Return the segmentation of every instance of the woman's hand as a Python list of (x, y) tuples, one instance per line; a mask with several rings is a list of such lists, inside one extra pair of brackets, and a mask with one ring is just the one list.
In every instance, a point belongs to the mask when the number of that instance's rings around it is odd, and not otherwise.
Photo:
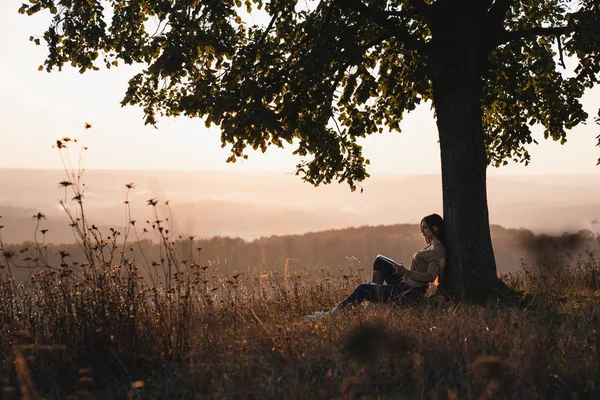
[(399, 264), (395, 263), (396, 272), (398, 276), (402, 277), (409, 271), (402, 265), (404, 264)]

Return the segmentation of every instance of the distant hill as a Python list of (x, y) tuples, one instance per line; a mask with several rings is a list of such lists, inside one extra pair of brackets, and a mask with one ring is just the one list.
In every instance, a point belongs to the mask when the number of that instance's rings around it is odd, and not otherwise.
[[(267, 236), (250, 241), (228, 236), (216, 236), (208, 238), (175, 238), (175, 251), (178, 262), (186, 260), (209, 266), (208, 273), (212, 276), (222, 276), (242, 272), (253, 275), (266, 272), (297, 273), (303, 276), (324, 277), (328, 274), (357, 274), (365, 280), (369, 279), (372, 264), (377, 254), (383, 254), (407, 265), (415, 252), (424, 246), (424, 240), (418, 229), (418, 224), (397, 224), (393, 225), (366, 226), (311, 232), (297, 235)], [(597, 260), (600, 255), (600, 242), (598, 236), (589, 231), (558, 235), (537, 235), (526, 229), (507, 229), (493, 224), (491, 230), (498, 271), (502, 273), (517, 271), (524, 266), (534, 270), (553, 271), (569, 266), (584, 268), (597, 268)], [(32, 258), (44, 257), (50, 265), (57, 266), (61, 261), (60, 253), (68, 252), (70, 261), (85, 262), (81, 248), (78, 244), (50, 244), (38, 250), (35, 243), (29, 242), (5, 246), (5, 250), (14, 250), (13, 261), (16, 265), (28, 266)], [(134, 235), (130, 235), (124, 250), (121, 236), (110, 264), (115, 265), (119, 263), (121, 251), (125, 250), (126, 257), (133, 261), (143, 275), (148, 276), (149, 271), (162, 271), (151, 265), (160, 265), (165, 253), (156, 242), (143, 239), (135, 244)], [(28, 268), (17, 268), (12, 272), (17, 279), (26, 279), (31, 272)], [(111, 255), (105, 248), (104, 253), (107, 258)]]
[[(24, 208), (5, 206), (0, 206), (0, 222), (2, 238), (5, 243), (19, 243), (27, 241), (33, 241), (35, 237), (37, 221), (32, 217), (38, 213), (40, 209), (32, 208)], [(42, 241), (43, 237), (41, 230), (48, 230), (45, 236), (46, 242), (61, 243), (67, 243), (75, 241), (72, 230), (66, 217), (54, 214), (41, 220), (37, 234), (38, 240)]]
[[(84, 203), (89, 221), (99, 226), (121, 228), (127, 224), (125, 217), (125, 183), (134, 182), (136, 186), (130, 193), (131, 216), (141, 228), (156, 219), (147, 203), (148, 199), (170, 200), (171, 213), (161, 204), (159, 219), (169, 218), (174, 231), (182, 235), (195, 235), (199, 237), (232, 236), (250, 240), (264, 236), (292, 234), (369, 225), (387, 225), (418, 222), (422, 215), (442, 211), (440, 176), (431, 175), (375, 175), (362, 184), (363, 191), (350, 192), (346, 185), (331, 185), (314, 188), (291, 174), (250, 172), (245, 173), (176, 171), (108, 171), (86, 170), (83, 180), (87, 188)], [(488, 196), (491, 222), (508, 228), (526, 228), (535, 233), (561, 234), (566, 231), (576, 232), (581, 229), (600, 230), (600, 175), (589, 176), (493, 176), (489, 178)], [(64, 179), (64, 172), (55, 170), (0, 169), (0, 214), (3, 218), (3, 239), (8, 242), (21, 242), (33, 233), (34, 225), (31, 216), (40, 211), (48, 217), (41, 224), (49, 230), (47, 240), (56, 243), (72, 240), (71, 230), (57, 202), (66, 195), (57, 183)]]

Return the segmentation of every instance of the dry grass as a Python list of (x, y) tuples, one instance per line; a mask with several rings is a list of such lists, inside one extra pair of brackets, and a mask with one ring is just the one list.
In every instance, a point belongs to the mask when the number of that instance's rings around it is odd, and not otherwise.
[[(457, 303), (432, 296), (423, 306), (405, 308), (388, 305), (362, 306), (316, 323), (305, 323), (302, 315), (331, 307), (365, 278), (357, 275), (344, 275), (328, 270), (316, 275), (299, 270), (284, 276), (247, 271), (224, 277), (196, 262), (194, 253), (182, 257), (175, 252), (167, 218), (157, 216), (152, 228), (163, 245), (161, 263), (132, 258), (130, 251), (142, 236), (130, 220), (123, 234), (113, 230), (106, 238), (86, 221), (83, 205), (82, 168), (67, 169), (64, 204), (86, 259), (77, 261), (62, 253), (60, 266), (47, 263), (42, 239), (24, 255), (4, 249), (0, 235), (0, 387), (1, 399), (205, 399), (298, 399), (321, 398), (356, 399), (499, 399), (600, 398), (600, 266), (594, 257), (582, 258), (574, 265), (524, 267), (522, 271), (502, 278), (524, 296), (517, 305), (494, 301), (484, 304)], [(23, 267), (31, 271), (31, 278), (17, 282), (13, 272)], [(148, 205), (157, 207), (152, 198)]]
[(365, 309), (361, 307), (315, 323), (304, 323), (303, 314), (330, 307), (350, 290), (354, 282), (332, 276), (320, 282), (303, 275), (291, 275), (287, 288), (283, 279), (271, 276), (260, 295), (255, 275), (202, 279), (209, 271), (192, 267), (189, 287), (183, 278), (170, 290), (147, 286), (132, 267), (119, 271), (112, 269), (96, 274), (96, 281), (70, 273), (38, 272), (19, 293), (8, 277), (3, 280), (0, 307), (2, 330), (0, 335), (2, 386), (4, 398), (179, 398), (183, 399), (212, 398), (398, 398), (482, 399), (487, 398), (598, 398), (600, 394), (600, 291), (588, 287), (599, 265), (587, 264), (587, 270), (564, 270), (558, 278), (542, 278), (524, 273), (506, 278), (509, 283), (528, 293), (528, 303), (517, 306), (502, 304), (475, 305), (432, 298), (425, 306), (407, 308), (379, 305)]

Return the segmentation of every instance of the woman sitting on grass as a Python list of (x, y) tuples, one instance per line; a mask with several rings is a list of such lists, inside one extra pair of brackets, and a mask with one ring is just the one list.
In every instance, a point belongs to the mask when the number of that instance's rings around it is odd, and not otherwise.
[(366, 300), (372, 302), (391, 302), (403, 304), (417, 303), (423, 301), (429, 284), (435, 280), (444, 267), (446, 255), (444, 221), (438, 214), (431, 214), (421, 220), (420, 229), (427, 243), (425, 247), (414, 255), (409, 269), (387, 257), (378, 255), (373, 265), (372, 283), (359, 285), (350, 295), (330, 311), (319, 311), (305, 317), (306, 321), (314, 321), (322, 317), (334, 314), (347, 307), (351, 307), (359, 304)]

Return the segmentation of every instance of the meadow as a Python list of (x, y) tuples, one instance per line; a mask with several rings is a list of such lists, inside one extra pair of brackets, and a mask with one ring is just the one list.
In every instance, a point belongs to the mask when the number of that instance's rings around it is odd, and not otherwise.
[[(188, 253), (176, 247), (158, 217), (153, 228), (161, 238), (159, 261), (151, 261), (133, 250), (138, 242), (115, 230), (104, 237), (82, 218), (74, 217), (74, 228), (81, 233), (78, 243), (83, 259), (78, 261), (66, 251), (58, 252), (60, 262), (49, 262), (44, 242), (34, 241), (17, 252), (2, 244), (0, 295), (0, 384), (3, 399), (123, 399), (334, 398), (345, 399), (418, 398), (459, 399), (528, 398), (600, 398), (600, 262), (592, 255), (582, 255), (570, 263), (556, 257), (555, 264), (523, 265), (518, 272), (501, 275), (505, 282), (519, 293), (519, 299), (491, 299), (486, 303), (458, 302), (431, 294), (425, 305), (406, 307), (384, 304), (358, 308), (311, 324), (304, 321), (303, 315), (331, 307), (367, 278), (365, 269), (342, 271), (324, 266), (310, 270), (285, 267), (282, 273), (250, 269), (229, 274), (210, 263), (199, 263), (201, 251), (189, 237)], [(15, 279), (16, 273), (28, 270), (27, 279)]]
[[(294, 267), (289, 257), (278, 271), (250, 268), (230, 271), (202, 256), (207, 250), (194, 237), (175, 238), (170, 228), (170, 215), (159, 215), (157, 199), (147, 200), (156, 213), (148, 229), (131, 219), (125, 229), (103, 232), (86, 218), (81, 169), (66, 168), (65, 195), (62, 204), (77, 238), (76, 250), (50, 249), (45, 243), (42, 225), (36, 227), (32, 242), (19, 247), (0, 244), (0, 392), (3, 399), (389, 399), (589, 399), (600, 398), (600, 262), (592, 252), (566, 259), (550, 255), (542, 262), (522, 263), (518, 270), (500, 276), (519, 295), (513, 298), (491, 299), (484, 303), (463, 302), (434, 295), (433, 290), (424, 305), (407, 307), (385, 304), (364, 306), (310, 324), (302, 317), (316, 310), (329, 309), (369, 276), (367, 264), (343, 270), (333, 266)], [(142, 249), (141, 229), (154, 234), (158, 247), (152, 257)], [(33, 223), (43, 224), (44, 215), (37, 214)], [(598, 237), (588, 237), (588, 242), (598, 244)], [(130, 211), (126, 195), (126, 214)]]

